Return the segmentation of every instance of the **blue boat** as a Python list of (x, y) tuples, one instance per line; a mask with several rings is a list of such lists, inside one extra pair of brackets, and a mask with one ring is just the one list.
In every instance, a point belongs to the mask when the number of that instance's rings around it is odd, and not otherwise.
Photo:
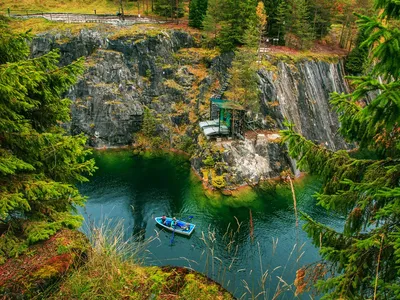
[(162, 221), (162, 217), (156, 217), (155, 220), (157, 224), (168, 230), (172, 232), (173, 231), (176, 233), (181, 234), (186, 236), (190, 236), (194, 230), (195, 226), (194, 224), (179, 220), (176, 220), (176, 224), (175, 226), (171, 226), (172, 221), (173, 219), (167, 217), (165, 222), (163, 225)]

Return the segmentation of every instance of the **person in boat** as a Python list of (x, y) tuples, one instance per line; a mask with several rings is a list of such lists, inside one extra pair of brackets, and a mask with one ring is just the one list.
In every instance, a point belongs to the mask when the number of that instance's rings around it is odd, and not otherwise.
[(181, 225), (181, 229), (185, 231), (188, 231), (190, 227), (190, 223), (185, 223), (182, 227)]
[(167, 219), (165, 215), (163, 215), (161, 219), (163, 225), (166, 225), (166, 219)]
[(177, 222), (175, 217), (174, 216), (171, 223), (171, 227), (175, 227), (176, 226), (176, 222)]

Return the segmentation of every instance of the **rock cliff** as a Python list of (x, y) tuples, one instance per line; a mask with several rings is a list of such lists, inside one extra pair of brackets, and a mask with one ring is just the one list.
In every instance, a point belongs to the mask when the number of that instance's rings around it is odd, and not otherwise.
[(279, 62), (275, 72), (263, 69), (259, 70), (262, 107), (265, 116), (270, 116), (269, 120), (273, 120), (276, 128), (283, 128), (283, 122), (285, 119), (295, 124), (297, 130), (307, 138), (319, 143), (323, 143), (331, 149), (342, 149), (346, 147), (345, 143), (341, 137), (336, 134), (339, 127), (338, 119), (335, 113), (332, 112), (329, 102), (329, 94), (333, 92), (348, 92), (348, 87), (344, 75), (344, 69), (342, 61), (331, 63), (320, 61), (301, 61), (294, 64)]
[[(226, 180), (222, 183), (228, 188), (234, 185), (245, 183), (256, 184), (262, 179), (278, 177), (283, 170), (290, 169), (295, 175), (299, 173), (296, 167), (296, 163), (287, 155), (287, 149), (285, 145), (281, 145), (278, 131), (284, 128), (284, 121), (286, 120), (294, 124), (296, 129), (307, 138), (324, 145), (332, 150), (345, 149), (347, 146), (343, 139), (337, 134), (339, 126), (337, 115), (332, 111), (329, 102), (329, 93), (334, 92), (347, 92), (348, 88), (344, 75), (344, 70), (342, 61), (331, 62), (306, 60), (280, 62), (279, 60), (270, 70), (262, 66), (258, 71), (259, 79), (259, 86), (261, 93), (260, 101), (262, 113), (256, 121), (259, 134), (247, 134), (245, 141), (232, 141), (221, 142), (222, 150), (213, 150), (211, 146), (205, 151), (200, 152), (193, 160), (193, 165), (203, 174), (202, 168), (210, 168), (198, 162), (211, 157), (223, 166), (223, 170), (215, 173), (206, 171), (208, 184), (213, 185), (212, 177), (223, 175)], [(221, 151), (222, 155), (214, 154)], [(274, 61), (271, 57), (265, 59)]]
[(201, 143), (197, 121), (208, 118), (208, 98), (227, 81), (226, 75), (234, 54), (219, 55), (216, 51), (199, 48), (194, 38), (186, 32), (173, 30), (150, 31), (147, 27), (146, 32), (117, 35), (111, 31), (82, 30), (79, 35), (42, 34), (32, 41), (32, 55), (37, 56), (56, 48), (60, 49), (62, 64), (67, 64), (80, 57), (85, 57), (86, 70), (82, 78), (66, 95), (73, 100), (71, 122), (68, 126), (73, 134), (84, 133), (89, 136), (90, 145), (96, 147), (122, 146), (138, 142), (146, 109), (153, 117), (151, 125), (145, 125), (148, 134), (162, 137), (154, 143), (192, 151), (195, 144), (200, 145), (192, 160), (194, 169), (203, 175), (207, 157), (211, 157), (216, 171), (207, 179), (211, 183), (216, 176), (223, 178), (226, 186), (248, 183), (257, 183), (260, 179), (275, 177), (284, 169), (296, 170), (294, 162), (287, 157), (285, 145), (280, 145), (276, 132), (283, 128), (285, 119), (295, 124), (297, 130), (307, 137), (332, 149), (346, 148), (345, 142), (337, 135), (338, 123), (337, 116), (330, 110), (329, 95), (332, 91), (343, 92), (348, 90), (344, 77), (342, 63), (307, 60), (293, 61), (280, 61), (267, 56), (263, 58), (274, 68), (260, 67), (258, 72), (261, 95), (260, 100), (262, 113), (257, 120), (258, 128), (264, 129), (264, 134), (245, 141), (221, 141), (217, 155), (212, 146)]

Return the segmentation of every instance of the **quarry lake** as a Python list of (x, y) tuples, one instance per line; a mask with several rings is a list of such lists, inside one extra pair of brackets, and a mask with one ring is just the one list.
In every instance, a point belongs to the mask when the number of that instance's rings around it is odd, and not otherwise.
[[(145, 265), (171, 265), (188, 267), (203, 273), (220, 283), (236, 297), (246, 299), (254, 297), (260, 293), (259, 298), (270, 299), (282, 290), (288, 290), (280, 295), (277, 299), (294, 299), (295, 288), (293, 284), (297, 268), (320, 260), (318, 252), (301, 228), (296, 230), (292, 196), (289, 186), (280, 186), (275, 189), (253, 189), (238, 197), (212, 196), (204, 191), (201, 183), (192, 172), (187, 158), (173, 154), (167, 154), (160, 156), (135, 156), (129, 151), (107, 151), (94, 153), (98, 169), (89, 182), (78, 186), (82, 194), (88, 196), (86, 207), (79, 210), (85, 218), (87, 224), (94, 224), (123, 222), (126, 239), (135, 235), (135, 241), (159, 235), (157, 239), (153, 240), (142, 254)], [(315, 200), (312, 196), (319, 188), (321, 183), (315, 178), (308, 177), (295, 184), (298, 209), (310, 215), (318, 221), (322, 221), (335, 227), (340, 226), (342, 220), (335, 216), (327, 215), (325, 211), (315, 205)], [(196, 224), (196, 229), (190, 238), (175, 235), (171, 246), (172, 234), (156, 226), (154, 218), (163, 214), (184, 220), (192, 216), (192, 223)], [(298, 299), (310, 299), (311, 294), (302, 294)]]

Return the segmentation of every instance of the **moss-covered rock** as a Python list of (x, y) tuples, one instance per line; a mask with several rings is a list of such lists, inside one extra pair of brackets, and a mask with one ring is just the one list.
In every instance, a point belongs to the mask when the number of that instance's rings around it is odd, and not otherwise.
[(87, 238), (81, 232), (70, 230), (62, 230), (44, 242), (38, 243), (28, 249), (27, 253), (20, 257), (7, 260), (4, 264), (0, 265), (0, 294), (4, 295), (5, 299), (28, 299), (40, 293), (53, 283), (58, 280), (70, 270), (72, 266), (81, 264), (85, 259), (90, 248)]

